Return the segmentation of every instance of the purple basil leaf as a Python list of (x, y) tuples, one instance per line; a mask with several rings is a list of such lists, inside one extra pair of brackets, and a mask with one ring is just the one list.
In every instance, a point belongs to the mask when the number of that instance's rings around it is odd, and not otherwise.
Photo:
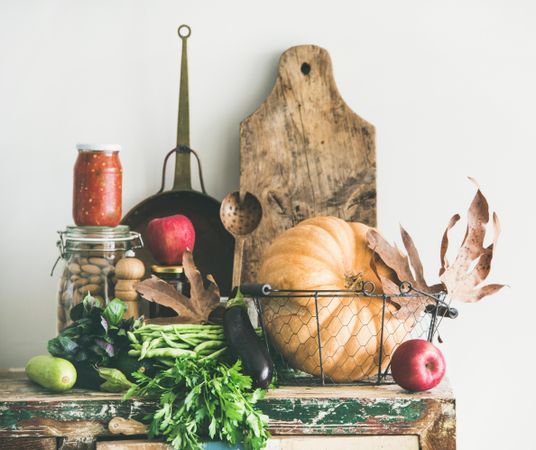
[(108, 356), (113, 357), (115, 354), (113, 345), (101, 339), (96, 339), (95, 342), (98, 346), (105, 350)]

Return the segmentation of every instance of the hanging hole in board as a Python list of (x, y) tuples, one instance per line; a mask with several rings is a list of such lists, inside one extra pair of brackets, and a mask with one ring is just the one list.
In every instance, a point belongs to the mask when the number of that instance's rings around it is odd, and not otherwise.
[(308, 75), (310, 73), (311, 69), (311, 68), (310, 64), (306, 63), (303, 63), (301, 66), (301, 71), (304, 75)]

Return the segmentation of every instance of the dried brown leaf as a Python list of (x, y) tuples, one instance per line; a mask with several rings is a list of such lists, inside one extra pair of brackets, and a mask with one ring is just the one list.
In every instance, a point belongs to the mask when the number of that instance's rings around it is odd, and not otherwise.
[(387, 266), (395, 272), (399, 280), (409, 282), (414, 287), (422, 292), (433, 293), (441, 292), (443, 285), (428, 286), (424, 278), (422, 264), (417, 250), (412, 239), (403, 227), (400, 227), (402, 239), (408, 255), (403, 254), (396, 246), (387, 242), (380, 233), (372, 229), (367, 234), (369, 246), (374, 252), (371, 267), (381, 281), (383, 292), (391, 296), (390, 301), (398, 305), (398, 310), (395, 314), (397, 318), (403, 321), (410, 330), (414, 324), (424, 313), (426, 306), (431, 300), (425, 296), (400, 297), (400, 287), (392, 280), (379, 274), (376, 268), (375, 258), (379, 257)]
[(455, 215), (450, 221), (444, 234), (440, 252), (441, 265), (440, 272), (440, 279), (446, 288), (450, 298), (466, 302), (475, 302), (480, 300), (485, 296), (490, 295), (500, 290), (505, 285), (497, 284), (492, 284), (480, 287), (479, 286), (489, 275), (494, 252), (500, 232), (500, 222), (495, 212), (492, 217), (493, 234), (492, 243), (487, 247), (483, 246), (489, 218), (489, 205), (475, 180), (471, 179), (477, 187), (477, 191), (467, 213), (467, 228), (462, 244), (453, 263), (449, 264), (445, 257), (448, 245), (448, 233), (459, 220), (459, 216)]
[(190, 312), (190, 308), (187, 302), (187, 298), (179, 294), (176, 289), (169, 284), (155, 276), (154, 276), (137, 284), (136, 290), (144, 299), (172, 309), (180, 316), (188, 316)]
[(405, 247), (408, 253), (409, 258), (411, 265), (414, 269), (416, 286), (427, 286), (425, 279), (424, 280), (423, 268), (418, 252), (412, 239), (405, 229), (400, 225), (400, 230), (402, 239)]
[(370, 260), (370, 266), (372, 270), (380, 280), (382, 285), (382, 290), (384, 294), (391, 295), (397, 295), (399, 292), (399, 288), (397, 284), (393, 281), (385, 276), (381, 275), (377, 267), (377, 261), (379, 257), (376, 252), (372, 252)]
[(449, 242), (448, 235), (449, 232), (460, 219), (461, 218), (459, 214), (455, 214), (450, 220), (444, 233), (441, 244), (440, 255), (440, 259), (441, 267), (439, 273), (440, 277), (445, 270), (446, 265), (448, 265), (448, 260), (447, 262), (446, 255), (447, 251)]
[(370, 229), (367, 234), (368, 243), (370, 248), (379, 255), (379, 256), (386, 265), (393, 270), (401, 281), (408, 281), (413, 280), (413, 275), (410, 268), (408, 259), (406, 255), (402, 254), (398, 248), (389, 244), (381, 234), (376, 229)]
[(206, 276), (209, 283), (207, 288), (204, 287), (203, 278), (199, 270), (195, 266), (191, 252), (186, 251), (183, 256), (183, 264), (185, 273), (190, 283), (190, 299), (176, 291), (173, 287), (164, 281), (154, 276), (137, 284), (136, 291), (145, 299), (173, 309), (177, 314), (178, 318), (173, 318), (176, 323), (206, 323), (211, 312), (219, 306), (220, 302), (220, 294), (219, 289), (211, 275)]
[(180, 316), (174, 316), (170, 317), (161, 317), (146, 319), (143, 321), (148, 324), (164, 325), (181, 324), (198, 324), (199, 322), (189, 318)]
[[(425, 292), (439, 292), (441, 289), (441, 285), (435, 285), (429, 286), (424, 279), (422, 265), (419, 256), (412, 239), (406, 231), (401, 226), (401, 233), (403, 241), (409, 256), (402, 253), (395, 245), (391, 245), (378, 231), (372, 229), (367, 233), (367, 237), (369, 246), (382, 260), (385, 264), (395, 272), (399, 280), (409, 282), (414, 287)], [(415, 276), (411, 269), (412, 266)]]
[(212, 275), (207, 275), (207, 279), (209, 282), (208, 288), (205, 288), (202, 275), (195, 265), (193, 260), (193, 256), (191, 252), (185, 251), (183, 255), (183, 263), (185, 274), (190, 282), (190, 301), (192, 310), (196, 311), (201, 316), (206, 316), (207, 320), (209, 315), (220, 303), (220, 291)]

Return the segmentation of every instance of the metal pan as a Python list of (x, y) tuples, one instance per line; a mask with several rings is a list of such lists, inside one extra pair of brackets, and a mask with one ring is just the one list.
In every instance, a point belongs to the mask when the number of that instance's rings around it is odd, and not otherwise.
[[(187, 216), (192, 222), (196, 231), (196, 241), (194, 251), (194, 258), (197, 266), (203, 274), (212, 274), (220, 288), (221, 295), (229, 295), (231, 287), (234, 247), (234, 238), (225, 229), (220, 219), (220, 202), (206, 194), (200, 161), (197, 153), (190, 149), (189, 134), (189, 108), (187, 50), (187, 40), (192, 32), (187, 25), (181, 25), (177, 31), (182, 41), (182, 48), (179, 105), (177, 141), (177, 147), (166, 155), (163, 168), (161, 188), (157, 193), (139, 203), (126, 214), (121, 223), (127, 225), (144, 236), (148, 222), (153, 218), (179, 214)], [(165, 191), (165, 174), (167, 161), (172, 154), (176, 155), (174, 182), (171, 191)], [(190, 157), (193, 153), (197, 161), (202, 192), (194, 191), (191, 186)], [(156, 263), (147, 249), (137, 250), (137, 256), (144, 261), (149, 274), (151, 265)]]

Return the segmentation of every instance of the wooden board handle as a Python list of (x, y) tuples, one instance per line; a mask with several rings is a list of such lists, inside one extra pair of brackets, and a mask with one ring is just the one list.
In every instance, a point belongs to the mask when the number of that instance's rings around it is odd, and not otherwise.
[(296, 99), (300, 107), (319, 107), (318, 99), (322, 99), (322, 103), (328, 108), (333, 107), (333, 103), (344, 103), (338, 91), (334, 77), (332, 63), (329, 53), (323, 48), (313, 45), (303, 45), (290, 48), (280, 56), (278, 72), (278, 79), (274, 88), (286, 90)]

